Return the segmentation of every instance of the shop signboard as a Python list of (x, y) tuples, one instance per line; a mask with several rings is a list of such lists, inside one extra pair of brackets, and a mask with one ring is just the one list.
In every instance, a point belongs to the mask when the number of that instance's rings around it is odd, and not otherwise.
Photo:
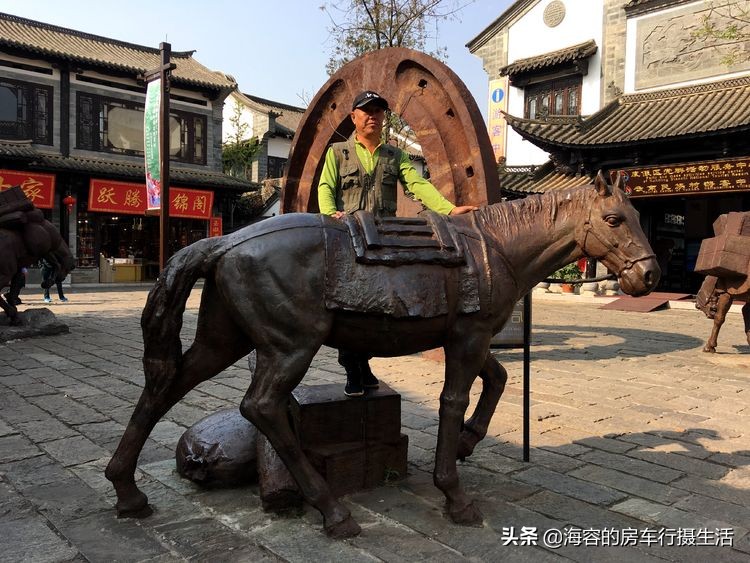
[[(147, 207), (147, 189), (145, 184), (112, 181), (99, 179), (92, 179), (90, 183), (88, 209), (92, 211), (125, 214), (142, 215), (146, 213)], [(175, 187), (171, 186), (169, 216), (179, 218), (210, 219), (214, 195), (213, 191)]]
[(160, 120), (161, 86), (161, 79), (148, 82), (144, 114), (144, 148), (145, 158), (147, 210), (160, 210), (161, 183), (160, 152), (161, 145), (159, 132)]
[(38, 208), (43, 209), (52, 209), (54, 204), (55, 174), (44, 174), (31, 171), (16, 171), (0, 169), (0, 191), (4, 191), (14, 186), (20, 186), (29, 200)]
[(223, 221), (221, 216), (215, 216), (210, 218), (209, 227), (209, 237), (223, 236), (223, 224), (222, 226)]
[[(699, 194), (744, 191), (750, 190), (750, 157), (707, 161), (625, 169), (619, 171), (624, 174), (625, 190), (630, 197), (681, 196)], [(612, 180), (616, 177), (617, 171), (611, 171)]]

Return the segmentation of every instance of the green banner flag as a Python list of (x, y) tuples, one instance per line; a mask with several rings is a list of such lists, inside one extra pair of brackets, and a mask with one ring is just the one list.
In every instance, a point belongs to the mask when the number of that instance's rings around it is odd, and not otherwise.
[(148, 82), (144, 115), (144, 135), (145, 163), (147, 194), (147, 210), (160, 209), (161, 180), (160, 160), (160, 150), (161, 146), (159, 130), (160, 126), (161, 79)]

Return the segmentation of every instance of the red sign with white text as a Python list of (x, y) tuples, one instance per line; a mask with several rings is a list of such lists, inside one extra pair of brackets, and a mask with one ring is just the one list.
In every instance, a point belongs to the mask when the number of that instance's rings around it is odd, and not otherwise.
[(209, 237), (223, 236), (223, 224), (222, 217), (218, 216), (216, 217), (211, 217), (209, 225)]
[[(144, 184), (92, 179), (90, 183), (88, 209), (94, 211), (114, 213), (143, 215), (146, 211), (146, 185)], [(198, 190), (176, 187), (171, 187), (169, 191), (170, 206), (169, 213), (171, 217), (192, 218), (210, 220), (214, 195), (212, 191)]]
[(0, 191), (3, 191), (19, 184), (28, 198), (37, 208), (44, 209), (52, 209), (54, 206), (55, 175), (32, 172), (23, 172), (7, 170), (0, 170)]

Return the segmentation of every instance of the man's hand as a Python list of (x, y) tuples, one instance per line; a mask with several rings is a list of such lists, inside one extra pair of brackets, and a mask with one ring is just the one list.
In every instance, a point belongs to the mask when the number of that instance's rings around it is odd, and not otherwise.
[(335, 213), (331, 215), (332, 218), (339, 219), (343, 218), (346, 215), (345, 212), (341, 211), (336, 211)]
[(465, 214), (480, 209), (476, 206), (456, 206), (451, 210), (450, 215), (456, 215)]

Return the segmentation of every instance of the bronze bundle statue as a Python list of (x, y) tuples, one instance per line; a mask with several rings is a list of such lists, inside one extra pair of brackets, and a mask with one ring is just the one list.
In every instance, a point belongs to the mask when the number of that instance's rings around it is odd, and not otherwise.
[[(134, 476), (139, 453), (158, 420), (189, 391), (256, 349), (257, 369), (239, 409), (267, 437), (293, 475), (306, 499), (322, 513), (327, 534), (343, 538), (359, 533), (360, 528), (301, 451), (286, 415), (287, 398), (304, 376), (316, 352), (323, 344), (380, 356), (400, 356), (442, 346), (445, 351), (445, 382), (440, 398), (440, 420), (434, 479), (447, 498), (447, 512), (457, 524), (479, 525), (483, 518), (459, 482), (455, 459), (469, 455), (484, 436), (507, 379), (506, 372), (489, 353), (490, 339), (505, 323), (519, 298), (559, 267), (585, 256), (596, 258), (616, 274), (624, 291), (632, 295), (647, 294), (658, 282), (660, 271), (635, 211), (622, 190), (620, 178), (611, 188), (600, 173), (594, 184), (484, 207), (471, 213), (454, 217), (430, 216), (426, 219), (392, 219), (376, 221), (360, 212), (346, 222), (315, 214), (284, 214), (225, 236), (201, 240), (173, 255), (150, 293), (141, 319), (144, 342), (145, 387), (119, 445), (105, 472), (118, 493), (117, 511), (122, 516), (144, 516), (150, 513), (147, 498), (136, 486)], [(180, 336), (185, 303), (198, 278), (205, 278), (194, 343), (184, 352)], [(464, 422), (471, 386), (478, 374), (484, 382), (475, 413)]]
[(33, 205), (20, 188), (16, 186), (0, 193), (0, 289), (10, 287), (7, 300), (0, 296), (0, 306), (9, 318), (12, 325), (20, 323), (16, 306), (20, 289), (23, 285), (23, 275), (22, 270), (43, 258), (54, 267), (54, 274), (41, 285), (45, 289), (64, 279), (75, 266), (72, 254), (55, 226), (44, 218), (43, 213)]

